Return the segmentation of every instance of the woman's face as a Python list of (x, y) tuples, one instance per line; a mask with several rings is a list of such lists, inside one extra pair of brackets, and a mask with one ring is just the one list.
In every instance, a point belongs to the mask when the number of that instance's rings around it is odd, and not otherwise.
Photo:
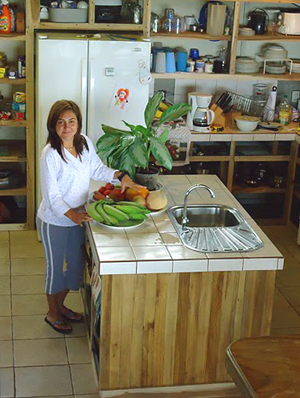
[(61, 115), (56, 124), (56, 132), (63, 142), (64, 141), (69, 141), (73, 142), (73, 139), (78, 129), (78, 123), (76, 115), (70, 110), (68, 110)]

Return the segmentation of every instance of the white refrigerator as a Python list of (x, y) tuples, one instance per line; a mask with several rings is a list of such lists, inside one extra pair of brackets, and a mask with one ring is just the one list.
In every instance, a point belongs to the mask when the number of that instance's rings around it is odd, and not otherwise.
[(102, 134), (101, 124), (107, 124), (118, 128), (127, 129), (122, 120), (132, 124), (139, 124), (144, 125), (144, 110), (149, 97), (149, 85), (151, 81), (150, 66), (150, 42), (140, 37), (135, 38), (131, 35), (107, 34), (102, 34), (92, 38), (85, 35), (53, 33), (37, 34), (36, 47), (36, 160), (37, 201), (36, 205), (38, 208), (41, 198), (39, 183), (40, 179), (39, 170), (39, 160), (41, 151), (45, 144), (48, 134), (46, 124), (50, 108), (56, 100), (65, 99), (72, 100), (80, 106), (83, 117), (83, 133), (88, 135), (94, 145)]

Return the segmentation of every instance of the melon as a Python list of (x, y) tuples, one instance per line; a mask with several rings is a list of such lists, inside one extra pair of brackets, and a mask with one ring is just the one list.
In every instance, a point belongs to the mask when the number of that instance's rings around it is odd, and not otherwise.
[(155, 211), (160, 210), (166, 207), (167, 205), (167, 198), (163, 191), (161, 190), (157, 191), (151, 191), (146, 198), (147, 206), (150, 210), (154, 210)]

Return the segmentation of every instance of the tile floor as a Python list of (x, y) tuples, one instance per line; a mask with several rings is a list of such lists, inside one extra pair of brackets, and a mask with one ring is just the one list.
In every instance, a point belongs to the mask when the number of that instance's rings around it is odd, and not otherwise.
[[(17, 231), (13, 232), (0, 232), (0, 398), (13, 397), (57, 397), (96, 398), (97, 390), (89, 354), (87, 341), (83, 324), (75, 324), (73, 334), (65, 337), (52, 330), (43, 320), (47, 309), (45, 297), (43, 293), (43, 280), (44, 266), (42, 245), (38, 242), (35, 231), (26, 232)], [(285, 257), (285, 266), (283, 271), (278, 271), (276, 286), (272, 327), (272, 334), (276, 335), (288, 333), (293, 334), (300, 333), (300, 247), (296, 243), (296, 231), (290, 227), (282, 226), (263, 227), (264, 231)], [(80, 295), (72, 292), (67, 299), (67, 305), (78, 311), (82, 311), (82, 305)]]

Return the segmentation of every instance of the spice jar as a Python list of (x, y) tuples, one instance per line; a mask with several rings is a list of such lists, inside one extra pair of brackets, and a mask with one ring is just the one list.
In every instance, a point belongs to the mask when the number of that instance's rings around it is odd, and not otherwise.
[(213, 73), (213, 63), (209, 61), (205, 63), (205, 73)]

